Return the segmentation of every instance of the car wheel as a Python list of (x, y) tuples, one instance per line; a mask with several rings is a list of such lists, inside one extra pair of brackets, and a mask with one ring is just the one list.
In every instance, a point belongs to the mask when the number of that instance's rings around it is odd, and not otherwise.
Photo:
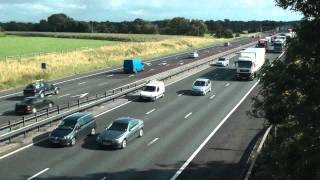
[(59, 89), (56, 89), (54, 92), (55, 95), (58, 95), (59, 93)]
[(53, 105), (54, 104), (50, 103), (48, 105), (49, 108), (53, 107)]
[(45, 96), (43, 92), (41, 94), (40, 92), (40, 97), (43, 98), (45, 97), (43, 96)]
[(70, 146), (74, 146), (76, 143), (76, 138), (74, 136), (71, 140)]
[(140, 129), (139, 132), (139, 137), (142, 137), (143, 135), (143, 129)]
[(156, 97), (153, 97), (152, 100), (153, 102), (156, 101)]
[(37, 109), (36, 108), (32, 108), (32, 113), (36, 113), (37, 111)]
[(125, 149), (127, 145), (127, 140), (125, 138), (122, 142), (121, 147), (123, 149)]
[(95, 128), (92, 128), (91, 131), (90, 135), (95, 135), (96, 133)]
[(165, 94), (163, 92), (162, 97), (163, 99), (165, 95)]

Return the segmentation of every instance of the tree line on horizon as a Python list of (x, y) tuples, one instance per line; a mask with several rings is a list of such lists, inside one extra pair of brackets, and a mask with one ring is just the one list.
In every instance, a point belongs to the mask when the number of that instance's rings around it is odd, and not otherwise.
[(168, 19), (155, 21), (148, 21), (141, 19), (136, 19), (132, 21), (113, 22), (107, 21), (103, 22), (89, 21), (90, 22), (76, 20), (62, 13), (60, 14), (54, 14), (48, 17), (47, 20), (41, 20), (37, 23), (33, 23), (17, 22), (13, 21), (4, 23), (0, 23), (0, 29), (7, 31), (27, 31), (50, 32), (80, 32), (111, 33), (141, 34), (152, 34), (175, 35), (203, 36), (207, 33), (216, 35), (219, 37), (230, 36), (230, 32), (233, 33), (254, 32), (271, 30), (277, 27), (286, 25), (295, 23), (297, 22), (267, 21), (231, 21), (228, 19), (215, 21), (211, 20), (206, 21), (183, 18), (184, 17), (176, 17), (172, 19)]

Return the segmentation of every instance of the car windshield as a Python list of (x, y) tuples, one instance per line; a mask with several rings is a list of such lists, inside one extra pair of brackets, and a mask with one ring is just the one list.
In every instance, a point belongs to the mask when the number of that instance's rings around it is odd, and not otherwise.
[(36, 86), (33, 84), (29, 84), (28, 87), (27, 85), (25, 89), (35, 89)]
[(194, 86), (205, 86), (205, 81), (196, 81), (194, 84)]
[(223, 58), (219, 58), (218, 61), (225, 61), (227, 59)]
[(125, 123), (114, 122), (110, 127), (109, 130), (118, 131), (126, 131), (127, 130), (127, 126), (129, 126)]
[(155, 92), (156, 88), (155, 86), (144, 86), (146, 87), (142, 90), (144, 91), (151, 92)]
[(238, 67), (241, 68), (251, 68), (252, 64), (252, 62), (248, 61), (238, 61)]
[(75, 126), (77, 122), (77, 120), (71, 117), (64, 119), (61, 123), (58, 128), (65, 129), (73, 129)]

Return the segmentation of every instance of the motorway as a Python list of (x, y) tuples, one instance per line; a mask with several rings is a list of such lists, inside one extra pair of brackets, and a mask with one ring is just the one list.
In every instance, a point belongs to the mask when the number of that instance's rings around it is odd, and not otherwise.
[[(166, 87), (166, 97), (155, 102), (145, 102), (135, 101), (97, 117), (98, 133), (100, 131), (118, 117), (128, 116), (143, 119), (145, 124), (145, 135), (129, 143), (127, 148), (123, 150), (107, 149), (100, 149), (95, 142), (95, 136), (88, 137), (77, 143), (74, 147), (66, 148), (52, 147), (48, 141), (43, 141), (13, 155), (0, 160), (0, 179), (6, 180), (25, 179), (37, 175), (36, 179), (99, 179), (103, 180), (114, 179), (170, 179), (202, 143), (257, 82), (257, 80), (251, 81), (234, 81), (235, 71), (231, 69), (211, 67)], [(231, 164), (236, 162), (243, 152), (250, 144), (250, 138), (259, 132), (261, 122), (251, 120), (247, 123), (246, 116), (241, 116), (243, 109), (248, 108), (248, 97), (240, 111), (240, 116), (233, 115), (217, 133), (209, 143), (191, 163), (197, 164), (199, 169), (206, 166), (217, 170), (215, 176), (194, 176), (200, 179), (211, 179), (218, 176), (225, 177), (230, 169), (219, 166), (225, 166), (224, 161)], [(211, 79), (213, 83), (213, 91), (205, 96), (190, 96), (191, 83), (199, 77), (205, 77)], [(196, 179), (191, 177), (189, 165), (178, 179)], [(233, 155), (219, 153), (220, 150), (234, 151)], [(274, 59), (280, 54), (267, 54), (267, 59)], [(253, 129), (253, 133), (249, 133), (242, 128)], [(209, 155), (208, 148), (215, 148)], [(238, 57), (233, 57), (230, 64), (234, 61)], [(233, 146), (222, 146), (232, 144)], [(212, 161), (218, 163), (208, 163)]]
[[(89, 76), (82, 78), (77, 77), (73, 80), (62, 81), (65, 83), (56, 82), (61, 89), (60, 95), (56, 96), (47, 97), (54, 101), (56, 105), (64, 104), (71, 100), (76, 101), (78, 98), (88, 96), (94, 96), (97, 92), (102, 94), (106, 91), (144, 78), (173, 68), (178, 67), (184, 64), (190, 63), (198, 60), (226, 50), (232, 48), (234, 48), (252, 41), (257, 41), (257, 39), (251, 38), (241, 38), (231, 41), (231, 47), (225, 47), (221, 45), (217, 45), (207, 48), (198, 51), (200, 57), (194, 59), (186, 58), (186, 53), (158, 59), (155, 60), (146, 64), (145, 71), (134, 75), (123, 74), (122, 69), (112, 70), (92, 76)], [(15, 90), (6, 91), (0, 93), (0, 125), (5, 124), (10, 120), (16, 120), (21, 118), (21, 116), (14, 114), (14, 107), (15, 103), (23, 98), (20, 88)]]

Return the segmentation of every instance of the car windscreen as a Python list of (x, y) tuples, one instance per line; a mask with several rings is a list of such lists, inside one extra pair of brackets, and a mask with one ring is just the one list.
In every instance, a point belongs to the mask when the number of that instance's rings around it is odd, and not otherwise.
[(252, 62), (248, 61), (238, 61), (238, 67), (241, 68), (251, 68), (252, 64)]
[(32, 89), (36, 89), (36, 86), (34, 84), (31, 84), (27, 85), (25, 89), (32, 90)]
[(131, 68), (133, 64), (131, 60), (125, 60), (124, 63), (124, 67)]
[(155, 86), (145, 86), (143, 90), (144, 91), (151, 92), (155, 92), (156, 88)]
[(20, 102), (23, 104), (33, 104), (34, 100), (35, 99), (29, 98), (25, 98), (27, 99), (24, 99)]
[(124, 123), (115, 122), (110, 126), (109, 130), (120, 131), (126, 131), (127, 129), (128, 124)]
[(196, 81), (194, 84), (194, 86), (205, 86), (205, 81)]
[(219, 58), (218, 61), (225, 61), (227, 59), (223, 58)]
[(77, 120), (71, 117), (64, 119), (60, 124), (58, 127), (58, 128), (65, 129), (73, 129), (75, 126), (77, 122)]

